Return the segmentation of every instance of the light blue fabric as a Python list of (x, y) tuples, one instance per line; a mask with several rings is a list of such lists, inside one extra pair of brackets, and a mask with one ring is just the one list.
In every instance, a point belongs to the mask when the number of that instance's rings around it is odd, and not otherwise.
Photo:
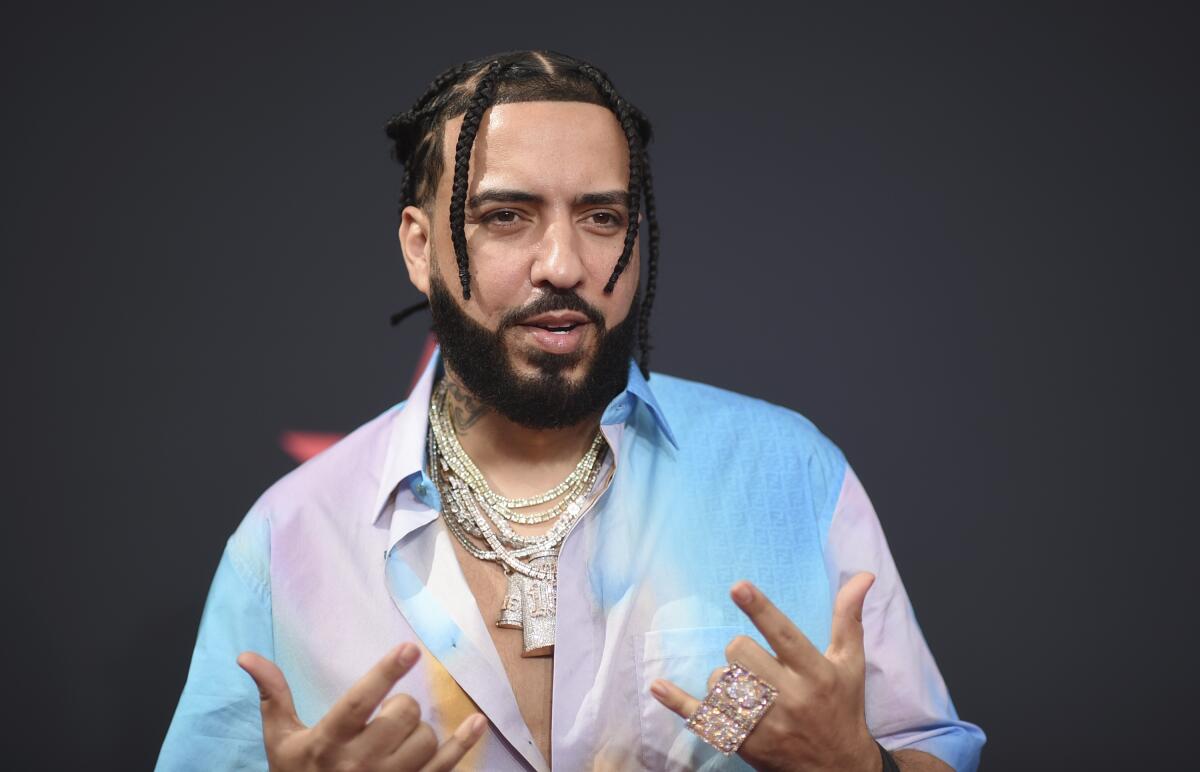
[(213, 772), (217, 770), (267, 770), (267, 761), (263, 744), (259, 694), (253, 680), (235, 664), (237, 656), (248, 649), (274, 661), (274, 652), (269, 575), (269, 523), (264, 517), (247, 517), (226, 543), (208, 594), (185, 687), (159, 755), (156, 770), (175, 772)]
[[(725, 758), (684, 730), (683, 721), (649, 697), (648, 684), (664, 676), (698, 696), (733, 635), (764, 639), (727, 596), (738, 579), (753, 580), (821, 651), (829, 642), (833, 595), (850, 574), (867, 569), (878, 577), (864, 608), (868, 725), (886, 747), (926, 750), (963, 772), (975, 770), (985, 737), (979, 727), (959, 719), (925, 643), (872, 507), (841, 451), (804, 417), (784, 407), (660, 373), (649, 384), (631, 362), (627, 388), (607, 406), (600, 423), (615, 453), (612, 484), (562, 546), (553, 695), (555, 767), (745, 769), (740, 757)], [(189, 677), (161, 753), (158, 770), (265, 769), (258, 698), (253, 682), (234, 662), (239, 652), (252, 649), (277, 662), (289, 680), (302, 719), (314, 722), (390, 645), (417, 639), (430, 653), (399, 686), (420, 703), (426, 720), (442, 735), (453, 729), (448, 718), (472, 708), (446, 699), (470, 699), (489, 716), (491, 738), (465, 769), (542, 770), (546, 764), (532, 744), (478, 609), (455, 564), (435, 561), (440, 524), (437, 491), (422, 468), (429, 395), (440, 365), (436, 352), (409, 400), (388, 410), (273, 485), (256, 503), (226, 546), (205, 607)], [(448, 674), (462, 691), (437, 686)]]

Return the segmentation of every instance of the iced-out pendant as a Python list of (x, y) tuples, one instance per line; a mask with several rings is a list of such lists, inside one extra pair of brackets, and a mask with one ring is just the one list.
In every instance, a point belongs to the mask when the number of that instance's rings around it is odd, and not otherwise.
[(516, 629), (522, 629), (522, 597), (523, 591), (522, 587), (524, 576), (505, 567), (506, 577), (506, 586), (504, 599), (496, 625), (501, 628)]
[(523, 630), (523, 657), (549, 656), (553, 653), (556, 617), (556, 583), (557, 549), (552, 548), (534, 554), (529, 559), (529, 566), (539, 572), (548, 573), (550, 578), (545, 580), (531, 577), (506, 569), (506, 586), (504, 598), (496, 624), (500, 628)]
[(524, 638), (523, 657), (552, 656), (555, 640), (556, 612), (556, 583), (557, 549), (552, 548), (533, 554), (529, 560), (529, 566), (537, 571), (549, 574), (549, 578), (545, 580), (522, 576), (522, 596), (521, 600), (522, 630)]

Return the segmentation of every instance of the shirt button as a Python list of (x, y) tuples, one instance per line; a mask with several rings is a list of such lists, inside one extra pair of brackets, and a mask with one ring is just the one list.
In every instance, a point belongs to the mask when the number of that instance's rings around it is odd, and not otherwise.
[(418, 482), (415, 487), (415, 490), (418, 495), (424, 495), (426, 492), (426, 486), (424, 482)]

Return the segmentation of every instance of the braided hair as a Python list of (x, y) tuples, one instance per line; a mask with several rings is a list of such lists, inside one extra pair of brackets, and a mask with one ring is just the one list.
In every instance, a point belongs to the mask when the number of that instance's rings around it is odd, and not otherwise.
[[(648, 261), (647, 280), (638, 312), (637, 342), (640, 350), (639, 363), (643, 376), (649, 378), (649, 320), (656, 289), (659, 236), (649, 157), (646, 148), (652, 137), (652, 126), (644, 114), (619, 94), (605, 73), (593, 65), (553, 51), (516, 51), (470, 61), (454, 66), (437, 76), (411, 108), (390, 118), (385, 131), (393, 143), (392, 157), (404, 167), (399, 207), (416, 206), (431, 210), (443, 164), (441, 147), (446, 120), (460, 115), (464, 116), (455, 148), (450, 209), (450, 229), (464, 300), (471, 297), (469, 262), (465, 232), (465, 208), (470, 156), (483, 115), (491, 105), (513, 102), (542, 101), (583, 101), (606, 107), (614, 113), (629, 145), (629, 217), (622, 251), (603, 290), (610, 294), (632, 257), (643, 197), (648, 228)], [(392, 315), (393, 325), (429, 304), (424, 301)]]

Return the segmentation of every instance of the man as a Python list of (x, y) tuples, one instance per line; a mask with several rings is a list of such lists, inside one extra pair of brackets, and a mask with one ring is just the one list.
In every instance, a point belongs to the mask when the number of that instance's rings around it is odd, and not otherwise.
[[(559, 53), (517, 52), (465, 63), (440, 75), (414, 107), (388, 123), (398, 159), (406, 166), (399, 237), (410, 280), (428, 299), (440, 348), (407, 398), (279, 481), (260, 497), (228, 542), (207, 601), (189, 677), (159, 760), (160, 769), (488, 769), (693, 769), (917, 770), (974, 769), (984, 737), (977, 727), (959, 720), (919, 629), (870, 503), (840, 452), (805, 419), (781, 407), (648, 371), (648, 322), (656, 275), (658, 229), (646, 146), (651, 125), (596, 68)], [(641, 221), (650, 235), (647, 281), (639, 290)]]

